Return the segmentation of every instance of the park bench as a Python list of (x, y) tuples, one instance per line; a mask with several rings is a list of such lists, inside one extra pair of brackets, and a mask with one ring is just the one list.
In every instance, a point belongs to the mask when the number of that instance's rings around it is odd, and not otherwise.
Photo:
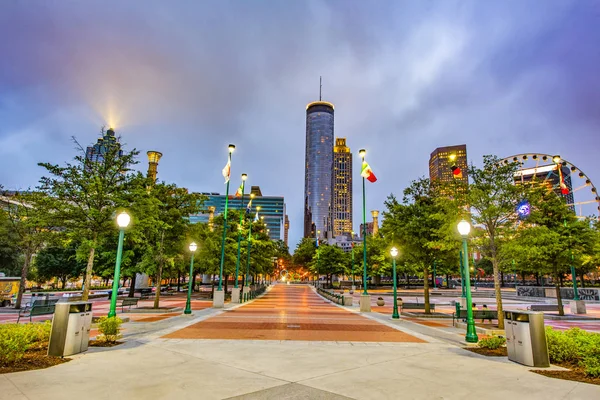
[(124, 312), (124, 307), (129, 307), (128, 309), (130, 310), (132, 305), (137, 307), (137, 306), (140, 299), (138, 298), (128, 298), (130, 297), (122, 299), (121, 304), (117, 305), (120, 306), (122, 308), (122, 312)]
[(21, 317), (29, 317), (31, 323), (32, 321), (32, 317), (37, 316), (46, 315), (50, 315), (54, 314), (55, 309), (55, 305), (58, 301), (58, 299), (53, 299), (51, 300), (35, 300), (29, 307), (27, 306), (23, 309), (19, 311), (17, 323), (19, 323)]
[(140, 299), (143, 300), (148, 299), (151, 294), (152, 296), (152, 288), (142, 288), (140, 291)]
[(527, 308), (531, 311), (554, 311), (558, 312), (560, 310), (559, 309), (558, 305), (554, 304), (534, 304), (530, 306)]
[[(425, 304), (417, 303), (409, 303), (403, 302), (401, 307), (402, 311), (404, 310), (415, 309), (419, 310), (423, 309), (424, 311), (425, 307)], [(430, 304), (430, 309), (431, 311), (435, 311), (435, 304), (431, 303)]]
[[(494, 320), (498, 319), (498, 312), (494, 310), (473, 310), (473, 320), (477, 320), (481, 319), (482, 321), (487, 320)], [(463, 309), (459, 309), (461, 310), (453, 313), (453, 327), (455, 324), (455, 320), (463, 319), (463, 320), (467, 318), (467, 310)]]

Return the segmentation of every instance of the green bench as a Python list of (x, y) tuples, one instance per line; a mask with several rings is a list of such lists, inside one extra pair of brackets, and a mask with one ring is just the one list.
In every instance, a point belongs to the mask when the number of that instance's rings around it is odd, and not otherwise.
[[(417, 303), (409, 303), (403, 302), (401, 308), (403, 310), (416, 309), (418, 310), (425, 309), (425, 304)], [(430, 309), (431, 311), (435, 311), (435, 305), (434, 303), (430, 303)]]
[[(473, 314), (473, 319), (476, 320), (481, 319), (482, 321), (489, 320), (498, 320), (498, 312), (494, 310), (472, 310)], [(453, 312), (453, 327), (455, 324), (455, 320), (463, 319), (463, 320), (467, 318), (467, 310), (463, 309)]]
[(19, 312), (17, 323), (19, 323), (21, 317), (29, 317), (30, 322), (32, 322), (32, 317), (36, 316), (47, 315), (53, 315), (55, 311), (55, 305), (58, 301), (58, 299), (51, 300), (36, 300), (32, 303), (30, 307), (26, 307)]
[(132, 306), (137, 306), (140, 299), (138, 298), (124, 298), (118, 306), (122, 308), (122, 312), (124, 312), (124, 307), (130, 307), (128, 308), (130, 311), (131, 307)]

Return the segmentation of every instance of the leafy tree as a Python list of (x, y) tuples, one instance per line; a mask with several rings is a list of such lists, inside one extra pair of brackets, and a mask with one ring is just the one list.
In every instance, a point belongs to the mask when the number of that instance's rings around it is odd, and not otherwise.
[(22, 264), (19, 259), (20, 253), (18, 236), (14, 229), (7, 212), (3, 210), (0, 210), (0, 272), (2, 272), (8, 276), (13, 276), (20, 275), (20, 272)]
[(474, 212), (472, 218), (475, 223), (483, 227), (484, 232), (482, 249), (485, 249), (483, 254), (492, 261), (495, 293), (498, 315), (498, 324), (500, 329), (504, 329), (504, 318), (501, 293), (501, 281), (499, 263), (499, 255), (501, 238), (506, 235), (508, 230), (514, 226), (515, 220), (515, 208), (522, 195), (522, 189), (514, 184), (514, 175), (517, 169), (517, 163), (501, 163), (497, 156), (484, 156), (484, 165), (482, 169), (471, 166), (469, 173), (471, 180), (468, 193), (468, 203)]
[(83, 295), (85, 301), (88, 297), (94, 264), (95, 253), (102, 236), (114, 232), (114, 219), (117, 208), (124, 206), (123, 197), (131, 178), (130, 172), (132, 165), (136, 164), (135, 157), (139, 152), (134, 149), (130, 152), (123, 152), (119, 143), (112, 145), (106, 144), (106, 151), (101, 159), (97, 161), (87, 159), (84, 148), (78, 144), (79, 153), (72, 162), (63, 166), (46, 163), (39, 163), (50, 174), (41, 178), (39, 188), (54, 200), (52, 212), (62, 221), (64, 227), (70, 235), (82, 241), (82, 246), (88, 254)]
[(384, 219), (381, 231), (390, 243), (396, 243), (402, 248), (402, 258), (405, 263), (414, 265), (423, 271), (424, 283), (425, 313), (430, 313), (429, 290), (429, 269), (434, 263), (440, 261), (441, 265), (450, 263), (455, 260), (458, 252), (458, 242), (452, 233), (452, 229), (456, 222), (459, 209), (455, 200), (449, 199), (446, 192), (428, 179), (423, 178), (412, 182), (410, 186), (404, 190), (404, 195), (402, 203), (397, 200), (394, 195), (390, 195), (385, 203)]
[(575, 215), (562, 198), (542, 184), (533, 186), (528, 192), (528, 197), (532, 207), (530, 217), (520, 225), (512, 241), (506, 244), (503, 251), (506, 255), (514, 258), (520, 265), (527, 265), (534, 271), (553, 275), (560, 315), (564, 315), (560, 290), (563, 275), (569, 271), (570, 264), (580, 269), (584, 267), (585, 260), (594, 255), (597, 242), (597, 233), (592, 227), (589, 221), (578, 221)]
[(67, 280), (81, 275), (85, 268), (85, 264), (77, 260), (77, 243), (72, 242), (70, 243), (60, 243), (43, 248), (37, 255), (35, 259), (35, 265), (37, 272), (38, 279), (49, 280), (56, 277), (61, 283), (61, 286), (64, 290)]
[(300, 242), (297, 245), (296, 249), (292, 258), (294, 264), (307, 268), (312, 261), (317, 249), (315, 240), (311, 238), (302, 238)]
[[(367, 236), (367, 276), (370, 276), (374, 280), (379, 279), (379, 277), (391, 271), (391, 262), (389, 261), (388, 240), (385, 239), (379, 236)], [(363, 243), (362, 243), (354, 247), (355, 255), (355, 269), (354, 271), (356, 275), (363, 276), (363, 261)]]
[(26, 281), (32, 261), (34, 255), (40, 250), (56, 229), (55, 219), (55, 215), (49, 211), (49, 198), (42, 193), (38, 192), (25, 192), (16, 194), (6, 208), (6, 213), (8, 220), (12, 225), (11, 229), (12, 233), (17, 240), (19, 252), (23, 255), (23, 264), (21, 270), (21, 278), (16, 301), (16, 308), (20, 308), (21, 301), (25, 290)]
[(326, 244), (321, 244), (313, 256), (313, 258), (309, 266), (310, 271), (319, 275), (325, 275), (329, 286), (331, 287), (333, 275), (341, 274), (345, 273), (349, 255), (343, 252), (343, 250), (339, 247)]

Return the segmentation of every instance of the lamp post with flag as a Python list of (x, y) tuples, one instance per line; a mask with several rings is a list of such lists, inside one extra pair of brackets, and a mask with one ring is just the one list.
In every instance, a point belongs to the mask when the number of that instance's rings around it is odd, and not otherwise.
[(225, 294), (222, 287), (225, 252), (225, 243), (227, 228), (228, 202), (229, 194), (229, 189), (231, 166), (231, 162), (232, 154), (235, 149), (235, 145), (229, 143), (228, 150), (228, 161), (222, 171), (223, 177), (225, 178), (226, 188), (225, 204), (224, 213), (223, 232), (221, 246), (221, 252), (220, 267), (218, 287), (214, 294), (213, 303), (213, 308), (223, 308), (224, 304)]
[(363, 289), (360, 300), (360, 312), (371, 312), (371, 306), (370, 297), (367, 291), (367, 242), (366, 209), (365, 180), (373, 183), (377, 181), (376, 177), (368, 163), (365, 161), (366, 151), (365, 149), (359, 150), (359, 155), (362, 160), (361, 172), (362, 182), (362, 191), (363, 207), (362, 211), (363, 217)]
[(240, 267), (241, 247), (241, 240), (242, 228), (244, 217), (244, 212), (242, 211), (244, 206), (244, 196), (245, 182), (247, 179), (247, 174), (243, 173), (241, 176), (242, 181), (240, 186), (236, 192), (235, 196), (241, 198), (240, 209), (240, 219), (238, 227), (237, 250), (237, 254), (235, 275), (234, 286), (232, 290), (231, 303), (240, 303), (240, 290), (238, 286), (238, 280)]
[[(246, 301), (249, 292), (250, 272), (250, 263), (251, 249), (252, 231), (252, 227), (253, 221), (257, 222), (259, 219), (259, 213), (261, 206), (256, 206), (256, 212), (254, 220), (250, 220), (249, 229), (247, 243), (248, 241), (247, 248), (247, 266), (242, 296)], [(251, 195), (251, 199), (248, 205), (247, 209), (247, 213), (249, 213), (251, 208), (252, 200), (255, 195)]]
[(353, 294), (356, 289), (355, 285), (354, 266), (354, 232), (352, 232), (351, 235), (352, 235), (351, 250), (351, 276), (352, 282), (351, 291)]

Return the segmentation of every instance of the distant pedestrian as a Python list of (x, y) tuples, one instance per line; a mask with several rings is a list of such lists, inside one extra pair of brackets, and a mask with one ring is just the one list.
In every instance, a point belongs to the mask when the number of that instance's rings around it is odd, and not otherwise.
[(482, 307), (483, 312), (484, 311), (489, 311), (483, 314), (482, 322), (483, 324), (486, 319), (488, 319), (491, 324), (492, 322), (491, 313), (490, 313), (488, 308), (486, 304), (485, 303)]

